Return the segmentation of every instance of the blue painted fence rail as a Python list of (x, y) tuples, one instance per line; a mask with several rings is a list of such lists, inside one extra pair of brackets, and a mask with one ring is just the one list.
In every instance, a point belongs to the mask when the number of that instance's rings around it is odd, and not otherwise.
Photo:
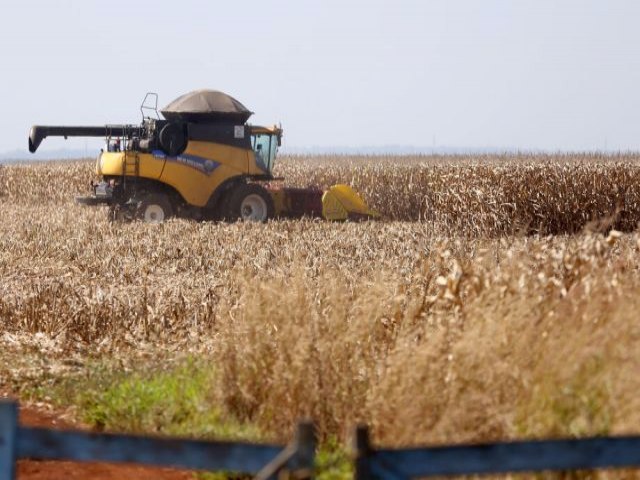
[[(286, 447), (282, 446), (233, 442), (215, 442), (69, 431), (22, 427), (18, 426), (18, 406), (11, 402), (0, 402), (0, 480), (14, 480), (16, 460), (24, 458), (54, 460), (122, 462), (174, 467), (192, 470), (231, 471), (255, 475), (258, 480), (274, 479), (284, 474), (291, 479), (307, 479), (313, 477), (316, 446), (313, 424), (307, 422), (299, 424), (294, 440)], [(640, 467), (640, 436), (504, 442), (486, 444), (397, 449), (376, 449), (371, 446), (367, 427), (357, 427), (354, 438), (355, 480), (396, 480), (432, 476), (490, 474), (608, 468)]]
[(294, 478), (310, 478), (316, 449), (313, 425), (307, 422), (300, 423), (293, 442), (287, 446), (280, 446), (237, 442), (203, 441), (110, 434), (23, 427), (18, 426), (18, 405), (11, 402), (0, 402), (0, 480), (13, 480), (15, 476), (15, 462), (19, 459), (91, 461), (100, 461), (118, 463), (133, 463), (196, 470), (237, 472), (255, 475), (262, 479), (273, 478), (281, 471), (286, 471)]
[(355, 438), (355, 480), (385, 479), (394, 480), (433, 476), (493, 474), (523, 472), (586, 470), (605, 468), (640, 467), (640, 436), (501, 442), (496, 443), (399, 449), (373, 449), (370, 444), (367, 426), (357, 427)]

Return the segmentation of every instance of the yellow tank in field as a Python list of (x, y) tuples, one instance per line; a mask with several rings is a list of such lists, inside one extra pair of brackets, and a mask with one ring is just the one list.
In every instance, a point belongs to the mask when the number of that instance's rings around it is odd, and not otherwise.
[[(149, 222), (161, 222), (173, 216), (201, 219), (216, 219), (264, 221), (275, 216), (323, 216), (328, 219), (340, 220), (376, 216), (350, 187), (342, 185), (333, 187), (326, 192), (310, 189), (271, 188), (268, 183), (275, 180), (272, 171), (282, 136), (282, 128), (254, 126), (246, 122), (252, 113), (238, 101), (222, 92), (211, 90), (198, 90), (180, 97), (162, 109), (163, 120), (157, 112), (157, 94), (148, 94), (141, 108), (143, 119), (141, 125), (108, 125), (101, 127), (84, 127), (33, 126), (29, 138), (29, 150), (34, 153), (46, 136), (104, 136), (106, 145), (98, 157), (96, 171), (101, 181), (92, 185), (92, 196), (77, 197), (78, 202), (90, 205), (107, 204), (112, 219), (139, 219)], [(155, 99), (155, 105), (148, 106), (148, 98)], [(150, 109), (155, 116), (144, 115)]]
[(187, 205), (205, 208), (212, 196), (220, 186), (231, 179), (238, 177), (247, 177), (259, 180), (271, 180), (271, 172), (268, 167), (273, 164), (282, 132), (279, 127), (268, 127), (246, 126), (250, 133), (254, 146), (258, 141), (267, 144), (273, 143), (274, 147), (264, 155), (259, 151), (216, 143), (200, 141), (189, 141), (183, 152), (175, 156), (170, 156), (158, 148), (148, 153), (132, 150), (113, 152), (103, 151), (98, 158), (96, 172), (99, 176), (114, 179), (124, 176), (161, 182), (177, 192)]

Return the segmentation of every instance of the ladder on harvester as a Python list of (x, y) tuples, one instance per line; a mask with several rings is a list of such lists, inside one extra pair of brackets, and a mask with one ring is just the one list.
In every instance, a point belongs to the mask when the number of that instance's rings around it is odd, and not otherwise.
[(131, 132), (125, 131), (122, 140), (122, 151), (124, 152), (122, 169), (123, 183), (125, 186), (132, 178), (135, 186), (136, 180), (139, 176), (139, 168), (140, 161), (138, 151), (130, 151), (128, 147), (128, 141), (131, 137)]
[(137, 152), (125, 152), (123, 160), (123, 169), (122, 167), (123, 176), (128, 177), (139, 177), (139, 156)]
[(131, 189), (131, 191), (136, 191), (138, 186), (137, 180), (139, 176), (139, 156), (137, 152), (132, 152), (126, 151), (123, 157), (122, 174), (122, 184), (125, 191)]

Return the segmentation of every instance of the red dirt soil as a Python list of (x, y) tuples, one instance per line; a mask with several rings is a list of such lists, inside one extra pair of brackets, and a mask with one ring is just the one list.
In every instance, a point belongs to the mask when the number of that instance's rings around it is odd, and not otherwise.
[[(191, 480), (195, 477), (188, 472), (162, 468), (143, 467), (129, 464), (120, 465), (94, 462), (85, 463), (62, 461), (52, 461), (20, 460), (17, 467), (17, 480), (77, 480), (81, 479), (106, 480), (124, 479), (137, 480)], [(55, 413), (29, 405), (21, 407), (20, 420), (21, 425), (64, 429), (81, 428), (61, 418)]]

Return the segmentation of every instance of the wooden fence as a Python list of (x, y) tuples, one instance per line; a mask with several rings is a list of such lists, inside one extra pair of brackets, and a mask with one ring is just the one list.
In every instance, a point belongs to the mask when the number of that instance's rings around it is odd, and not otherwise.
[(0, 480), (13, 480), (15, 476), (15, 463), (20, 459), (88, 461), (97, 461), (119, 463), (133, 463), (193, 470), (239, 472), (253, 475), (264, 480), (277, 477), (280, 472), (286, 471), (291, 478), (309, 478), (312, 474), (316, 447), (313, 426), (308, 422), (302, 422), (298, 426), (294, 440), (288, 446), (284, 446), (238, 442), (202, 441), (179, 439), (156, 438), (152, 437), (57, 430), (44, 428), (24, 427), (18, 425), (18, 405), (12, 402), (0, 402)]
[(424, 448), (390, 449), (373, 449), (370, 445), (367, 427), (358, 427), (355, 434), (355, 480), (383, 479), (394, 480), (433, 476), (493, 474), (523, 472), (586, 470), (606, 468), (640, 467), (640, 436), (502, 442), (486, 444), (443, 446)]
[[(316, 447), (314, 428), (310, 422), (301, 422), (291, 443), (286, 446), (233, 442), (203, 441), (70, 431), (18, 426), (18, 405), (12, 402), (0, 402), (0, 480), (14, 480), (16, 461), (20, 459), (90, 461), (121, 463), (134, 463), (194, 470), (237, 472), (253, 475), (260, 480), (284, 477), (291, 479), (307, 479), (313, 477)], [(640, 467), (640, 436), (504, 442), (485, 444), (396, 449), (372, 448), (367, 427), (361, 426), (355, 430), (354, 441), (355, 480), (396, 480), (432, 476), (455, 475), (494, 474), (517, 472), (557, 471), (631, 467)]]

